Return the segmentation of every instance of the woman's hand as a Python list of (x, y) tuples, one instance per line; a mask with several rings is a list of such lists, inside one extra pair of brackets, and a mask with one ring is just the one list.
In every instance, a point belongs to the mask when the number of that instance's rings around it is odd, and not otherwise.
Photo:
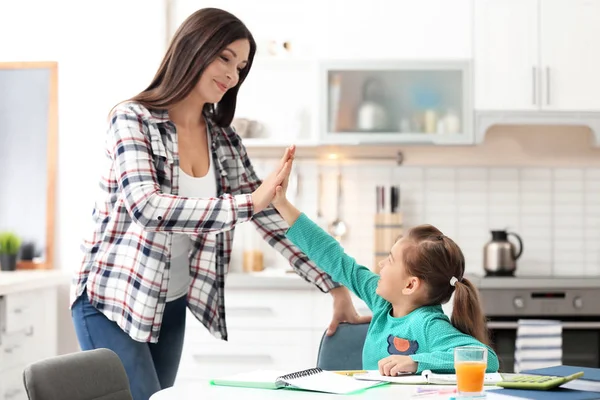
[(378, 363), (379, 373), (384, 376), (397, 376), (401, 372), (405, 372), (416, 373), (418, 365), (409, 356), (399, 355), (392, 355), (382, 359)]
[(287, 182), (292, 166), (295, 153), (295, 146), (291, 146), (286, 149), (284, 154), (280, 161), (278, 166), (262, 183), (252, 194), (252, 198), (254, 206), (254, 212), (255, 214), (263, 210), (269, 206), (275, 195), (277, 186), (279, 186), (285, 181), (287, 187)]
[(333, 335), (341, 322), (353, 324), (369, 323), (372, 318), (370, 315), (365, 315), (361, 316), (356, 310), (352, 301), (349, 290), (344, 285), (331, 290), (330, 293), (333, 298), (333, 315), (332, 320), (327, 330), (326, 334), (329, 336)]

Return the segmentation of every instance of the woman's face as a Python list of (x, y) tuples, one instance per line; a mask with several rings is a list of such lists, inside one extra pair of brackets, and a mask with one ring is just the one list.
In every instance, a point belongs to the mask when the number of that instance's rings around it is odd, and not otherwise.
[(194, 90), (202, 99), (206, 103), (218, 103), (229, 89), (235, 87), (239, 81), (239, 73), (247, 65), (250, 49), (250, 42), (246, 39), (240, 39), (229, 44), (206, 68), (203, 72)]

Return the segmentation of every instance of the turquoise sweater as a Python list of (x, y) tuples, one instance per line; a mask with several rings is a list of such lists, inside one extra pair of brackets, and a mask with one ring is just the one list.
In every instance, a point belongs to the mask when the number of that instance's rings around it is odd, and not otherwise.
[[(449, 319), (443, 312), (441, 305), (420, 307), (404, 317), (396, 318), (391, 315), (392, 305), (375, 293), (379, 276), (363, 266), (357, 264), (353, 258), (345, 254), (338, 242), (316, 225), (306, 215), (302, 214), (287, 232), (287, 237), (313, 261), (336, 281), (346, 286), (367, 304), (373, 315), (372, 321), (369, 327), (363, 350), (363, 368), (367, 370), (378, 370), (378, 361), (391, 355), (409, 355), (418, 365), (417, 373), (427, 370), (440, 373), (455, 373), (453, 359), (453, 349), (458, 346), (474, 345), (483, 346), (478, 340), (461, 332), (452, 325)], [(488, 347), (488, 357), (487, 372), (496, 372), (499, 366), (498, 359), (493, 350)]]

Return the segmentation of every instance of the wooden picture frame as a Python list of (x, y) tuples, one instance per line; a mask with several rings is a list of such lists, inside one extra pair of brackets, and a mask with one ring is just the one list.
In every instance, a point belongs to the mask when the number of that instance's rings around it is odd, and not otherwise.
[(54, 269), (55, 240), (54, 236), (55, 230), (56, 200), (57, 164), (58, 158), (58, 63), (50, 61), (43, 61), (39, 62), (0, 62), (0, 71), (13, 70), (48, 70), (48, 86), (47, 90), (48, 96), (48, 109), (46, 127), (46, 197), (45, 214), (46, 218), (45, 233), (45, 245), (43, 249), (43, 262), (19, 261), (17, 265), (17, 269)]

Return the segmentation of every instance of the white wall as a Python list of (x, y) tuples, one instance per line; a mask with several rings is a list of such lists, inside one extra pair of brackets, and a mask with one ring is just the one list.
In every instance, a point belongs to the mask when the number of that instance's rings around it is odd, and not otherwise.
[[(157, 68), (165, 48), (165, 26), (162, 0), (106, 0), (95, 2), (68, 0), (1, 0), (0, 8), (0, 61), (58, 61), (59, 72), (59, 151), (55, 250), (55, 265), (70, 274), (80, 263), (79, 243), (93, 206), (93, 194), (98, 184), (98, 172), (96, 166), (103, 155), (103, 143), (107, 113), (114, 104), (144, 89)], [(77, 347), (68, 309), (68, 285), (60, 289), (59, 301), (62, 307), (59, 311), (59, 353), (75, 351)]]
[(80, 236), (92, 209), (93, 193), (97, 188), (98, 173), (96, 166), (103, 156), (103, 144), (107, 113), (114, 104), (141, 91), (153, 76), (165, 49), (163, 0), (110, 0), (99, 2), (86, 2), (71, 0), (20, 0), (2, 2), (0, 11), (0, 61), (57, 61), (59, 66), (59, 153), (56, 228), (56, 248), (55, 265), (70, 272), (78, 265), (80, 258), (78, 247)]

